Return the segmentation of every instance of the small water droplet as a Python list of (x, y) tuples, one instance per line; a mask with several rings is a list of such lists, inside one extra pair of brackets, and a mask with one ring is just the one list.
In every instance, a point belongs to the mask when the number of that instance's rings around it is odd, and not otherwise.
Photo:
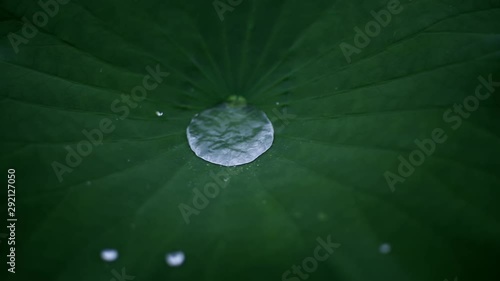
[(169, 266), (176, 267), (180, 266), (184, 263), (185, 257), (184, 253), (181, 251), (177, 251), (175, 252), (167, 253), (166, 257), (166, 261)]
[(281, 102), (276, 102), (276, 105), (279, 105), (280, 103)]
[(156, 110), (156, 115), (160, 117), (161, 116), (163, 115), (163, 112), (157, 111)]
[(99, 72), (101, 72), (102, 74), (103, 69), (101, 67)]
[(103, 251), (102, 249), (100, 256), (101, 254), (101, 259), (105, 261), (110, 262), (115, 261), (118, 257), (118, 251), (114, 249), (104, 249)]
[(131, 162), (131, 159), (127, 159), (127, 162)]
[(381, 244), (379, 248), (379, 252), (383, 254), (387, 254), (391, 252), (391, 245), (387, 243), (382, 243), (384, 244)]
[(265, 113), (251, 106), (246, 105), (245, 99), (241, 97), (232, 96), (227, 103), (208, 109), (193, 117), (187, 129), (187, 136), (190, 147), (197, 156), (211, 163), (218, 164), (224, 166), (234, 166), (246, 164), (252, 162), (270, 148), (274, 139), (274, 129), (271, 122), (268, 118)]
[(86, 184), (88, 186), (89, 186), (93, 183), (91, 181), (87, 181)]

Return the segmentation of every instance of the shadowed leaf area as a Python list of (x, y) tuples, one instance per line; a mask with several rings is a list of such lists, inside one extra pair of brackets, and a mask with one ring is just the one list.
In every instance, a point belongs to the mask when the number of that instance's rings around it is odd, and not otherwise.
[[(1, 174), (15, 168), (16, 212), (16, 280), (78, 281), (118, 279), (122, 271), (135, 280), (367, 280), (432, 281), (453, 280), (496, 280), (500, 250), (500, 157), (500, 86), (500, 0), (402, 0), (398, 2), (347, 0), (332, 1), (272, 0), (219, 1), (216, 9), (211, 1), (60, 0), (44, 10), (36, 1), (2, 0), (0, 11), (0, 159)], [(237, 95), (266, 113), (275, 128), (274, 146), (250, 164), (234, 167), (223, 167), (205, 162), (190, 150), (185, 131), (194, 115)], [(311, 261), (319, 240), (341, 244), (324, 261)], [(0, 236), (0, 263), (7, 274), (9, 247), (7, 237)], [(166, 254), (178, 251), (185, 253), (185, 261), (178, 267), (168, 266)], [(116, 249), (120, 255), (111, 263), (100, 258), (102, 249)], [(2, 221), (6, 223), (7, 201), (5, 196), (0, 202)]]

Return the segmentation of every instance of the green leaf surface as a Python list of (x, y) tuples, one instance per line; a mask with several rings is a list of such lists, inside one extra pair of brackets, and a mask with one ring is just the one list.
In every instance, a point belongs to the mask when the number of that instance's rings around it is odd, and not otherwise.
[[(0, 56), (1, 174), (14, 167), (16, 174), (16, 275), (7, 272), (8, 240), (0, 238), (1, 270), (16, 280), (112, 280), (123, 269), (137, 280), (282, 280), (282, 274), (312, 255), (320, 237), (342, 245), (325, 261), (319, 263), (307, 280), (359, 280), (440, 281), (458, 276), (458, 280), (496, 280), (500, 255), (500, 180), (499, 87), (459, 124), (443, 118), (443, 114), (472, 95), (480, 83), (478, 77), (500, 81), (500, 2), (496, 0), (403, 0), (401, 13), (392, 15), (390, 22), (347, 62), (340, 43), (354, 44), (356, 26), (362, 29), (374, 18), (371, 12), (387, 9), (387, 0), (363, 1), (244, 0), (220, 19), (211, 1), (159, 1), (73, 0), (59, 6), (59, 11), (26, 43), (20, 43), (17, 54), (11, 44), (11, 34), (23, 35), (24, 17), (31, 21), (35, 13), (43, 11), (36, 1), (2, 0), (0, 12)], [(248, 104), (265, 111), (276, 131), (273, 147), (252, 163), (236, 167), (221, 167), (201, 160), (189, 149), (185, 130), (193, 115), (222, 102), (232, 95), (244, 96)], [(417, 147), (414, 139), (429, 139), (436, 128), (442, 128), (447, 138), (413, 173), (391, 190), (385, 178), (386, 171), (398, 174), (399, 155), (406, 159)], [(81, 130), (94, 131), (108, 118), (115, 129), (103, 135), (102, 145), (92, 146), (92, 152), (59, 180), (53, 168), (54, 161), (66, 165), (67, 147), (76, 150), (85, 137)], [(124, 111), (113, 110), (113, 102), (128, 97), (148, 73), (147, 67), (169, 73), (154, 90), (122, 119)], [(179, 208), (181, 203), (193, 207), (194, 191), (223, 180), (225, 187), (186, 223)], [(166, 252), (183, 251), (187, 258), (181, 267), (169, 267), (165, 261)], [(119, 250), (119, 259), (107, 264), (98, 256), (105, 247)], [(391, 252), (383, 255), (378, 248), (385, 243), (391, 244)], [(0, 205), (4, 222), (8, 203), (2, 198)]]

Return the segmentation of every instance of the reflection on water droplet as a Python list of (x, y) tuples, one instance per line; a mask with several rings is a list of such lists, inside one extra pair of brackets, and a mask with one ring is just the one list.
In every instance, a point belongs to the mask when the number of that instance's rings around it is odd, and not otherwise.
[(161, 116), (163, 115), (163, 112), (157, 111), (156, 110), (156, 115), (160, 117)]
[(234, 166), (246, 164), (252, 162), (270, 148), (273, 142), (274, 136), (274, 130), (272, 124), (265, 113), (251, 106), (248, 106), (243, 98), (232, 96), (228, 102), (206, 110), (194, 116), (187, 129), (187, 137), (191, 148), (197, 156), (209, 162), (225, 166)]
[(109, 262), (115, 261), (118, 257), (118, 251), (114, 249), (105, 249), (101, 251), (101, 256), (102, 260)]
[(387, 243), (383, 243), (385, 244), (381, 244), (379, 248), (379, 252), (383, 254), (387, 254), (391, 252), (391, 245)]
[(185, 256), (183, 252), (182, 251), (179, 251), (175, 252), (167, 253), (166, 257), (166, 261), (169, 266), (176, 267), (182, 265), (185, 259)]

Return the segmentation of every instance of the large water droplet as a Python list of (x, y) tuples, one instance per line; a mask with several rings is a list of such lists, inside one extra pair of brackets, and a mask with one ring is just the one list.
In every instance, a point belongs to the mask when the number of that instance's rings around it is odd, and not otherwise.
[(228, 102), (206, 110), (194, 116), (190, 124), (187, 129), (187, 137), (191, 148), (197, 156), (209, 162), (225, 166), (233, 166), (245, 164), (251, 162), (261, 155), (271, 147), (274, 137), (274, 130), (271, 122), (268, 118), (265, 113), (251, 106), (246, 105), (244, 98), (233, 96), (229, 98)]

